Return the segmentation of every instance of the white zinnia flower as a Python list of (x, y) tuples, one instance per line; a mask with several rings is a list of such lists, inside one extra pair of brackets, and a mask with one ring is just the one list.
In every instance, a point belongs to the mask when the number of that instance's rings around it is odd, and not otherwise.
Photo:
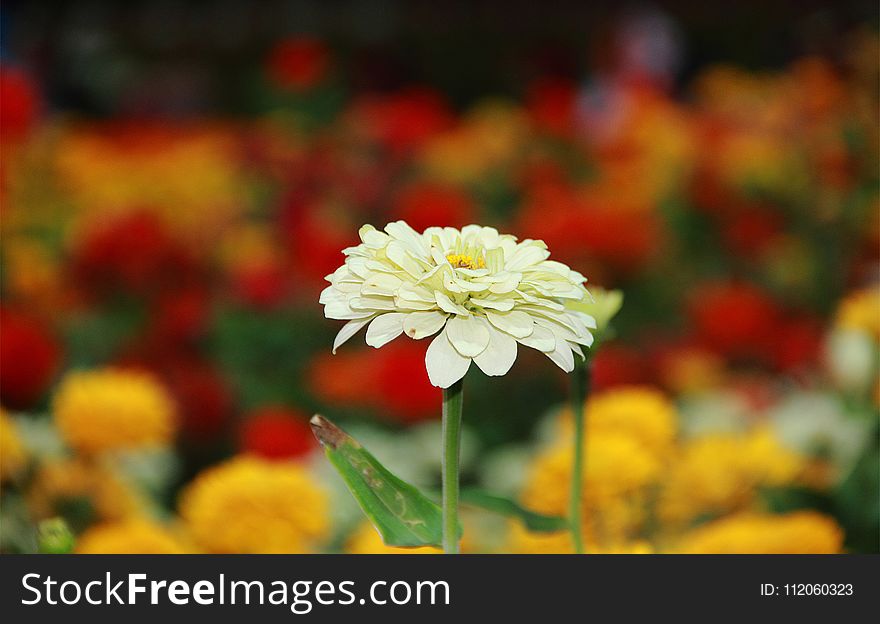
[(446, 389), (464, 376), (473, 360), (486, 375), (497, 376), (507, 373), (516, 359), (517, 343), (540, 350), (567, 373), (574, 369), (574, 353), (584, 357), (580, 345), (590, 346), (594, 339), (588, 328), (595, 328), (595, 319), (582, 312), (566, 309), (565, 302), (587, 298), (584, 276), (559, 262), (548, 260), (549, 253), (544, 241), (528, 239), (518, 243), (515, 236), (499, 234), (494, 228), (469, 225), (462, 229), (433, 227), (420, 234), (403, 221), (389, 223), (382, 232), (367, 224), (360, 229), (361, 244), (345, 249), (346, 263), (326, 278), (332, 284), (320, 294), (326, 317), (348, 321), (334, 340), (334, 351), (367, 324), (366, 343), (378, 348), (402, 334), (417, 340), (439, 333), (426, 350), (426, 365), (431, 384)]

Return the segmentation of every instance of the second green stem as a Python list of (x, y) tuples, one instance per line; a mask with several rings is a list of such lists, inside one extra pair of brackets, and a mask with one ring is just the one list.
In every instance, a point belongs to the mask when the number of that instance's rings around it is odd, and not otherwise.
[(574, 441), (572, 475), (570, 487), (569, 508), (569, 518), (572, 540), (575, 553), (580, 554), (584, 553), (582, 526), (583, 522), (582, 504), (585, 445), (585, 405), (586, 397), (589, 391), (590, 379), (589, 362), (577, 362), (571, 376), (571, 406), (574, 423)]

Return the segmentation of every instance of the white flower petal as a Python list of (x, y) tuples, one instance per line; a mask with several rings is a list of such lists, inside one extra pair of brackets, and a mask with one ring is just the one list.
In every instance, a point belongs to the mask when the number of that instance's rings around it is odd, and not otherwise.
[(347, 302), (349, 295), (341, 290), (335, 285), (331, 285), (323, 289), (319, 297), (319, 304), (326, 305), (335, 302)]
[(446, 388), (463, 378), (470, 366), (472, 359), (460, 355), (451, 344), (444, 329), (431, 343), (426, 352), (426, 367), (431, 384), (437, 387)]
[(352, 320), (345, 324), (335, 337), (332, 349), (332, 353), (335, 354), (338, 348), (352, 337), (372, 319), (372, 316), (365, 319), (360, 319)]
[(566, 265), (557, 261), (550, 260), (546, 260), (533, 267), (530, 267), (531, 270), (537, 270), (554, 273), (567, 279), (572, 270)]
[(366, 337), (366, 343), (371, 346), (378, 348), (386, 344), (400, 335), (403, 331), (403, 322), (405, 313), (393, 312), (377, 316), (370, 324), (367, 330)]
[(420, 256), (426, 255), (427, 250), (422, 235), (417, 232), (404, 221), (400, 220), (386, 225), (385, 230), (389, 235), (398, 241), (402, 242), (409, 250)]
[(437, 305), (444, 311), (451, 314), (455, 314), (463, 316), (468, 316), (470, 313), (462, 306), (453, 302), (446, 294), (440, 291), (435, 291), (435, 300)]
[(488, 290), (493, 293), (498, 294), (506, 294), (518, 289), (522, 279), (522, 274), (514, 272), (506, 274), (504, 280), (495, 282), (490, 285)]
[(546, 355), (564, 371), (568, 373), (574, 370), (574, 359), (573, 354), (568, 342), (560, 339), (557, 342), (556, 348), (552, 351), (546, 353)]
[(437, 306), (436, 302), (432, 301), (428, 303), (419, 301), (414, 301), (397, 297), (394, 300), (398, 310), (414, 312), (417, 311), (427, 311), (436, 310)]
[(435, 274), (449, 266), (444, 256), (441, 264), (439, 264), (421, 275), (421, 276), (415, 284), (419, 285), (432, 278)]
[(487, 290), (490, 285), (488, 284), (463, 278), (459, 275), (463, 270), (458, 268), (454, 273), (451, 279), (455, 285), (455, 290), (459, 292), (481, 292)]
[(435, 294), (429, 289), (423, 286), (403, 283), (397, 292), (397, 296), (410, 301), (415, 301), (436, 304)]
[(336, 292), (341, 293), (347, 296), (351, 296), (360, 292), (364, 281), (358, 278), (357, 281), (345, 281), (335, 282), (332, 287)]
[(512, 310), (515, 304), (513, 299), (505, 299), (493, 300), (470, 297), (470, 302), (484, 308), (492, 309), (504, 312)]
[(365, 268), (370, 272), (386, 273), (399, 276), (402, 278), (406, 273), (396, 265), (385, 260), (380, 261), (373, 259), (369, 259), (365, 264)]
[(449, 340), (460, 354), (467, 357), (475, 357), (485, 350), (489, 343), (490, 337), (489, 330), (482, 320), (471, 316), (466, 317), (458, 316), (452, 316), (446, 326), (447, 335)]
[(586, 328), (594, 330), (598, 329), (597, 320), (594, 316), (584, 313), (572, 311), (571, 314), (577, 314), (578, 316), (584, 324)]
[(557, 341), (553, 332), (546, 328), (536, 324), (533, 329), (532, 334), (526, 337), (517, 340), (524, 345), (546, 353), (555, 350)]
[(551, 319), (549, 316), (545, 317), (541, 311), (530, 311), (536, 323), (551, 330), (557, 337), (584, 345), (589, 347), (593, 344), (594, 338), (592, 334), (584, 328), (585, 333), (580, 335), (574, 331), (573, 327), (569, 323), (569, 318), (561, 319), (561, 317), (556, 316)]
[(403, 322), (403, 329), (405, 334), (411, 338), (418, 340), (434, 334), (441, 329), (446, 322), (448, 315), (435, 310), (433, 311), (415, 312), (407, 314)]
[(367, 261), (365, 258), (355, 257), (351, 257), (347, 259), (345, 264), (351, 274), (357, 277), (364, 279), (369, 276), (369, 271), (367, 268)]
[(372, 249), (382, 249), (389, 241), (390, 237), (386, 234), (377, 230), (372, 225), (364, 225), (359, 232), (360, 237), (365, 246)]
[(517, 352), (517, 342), (512, 336), (492, 328), (487, 322), (485, 326), (489, 329), (490, 335), (489, 343), (485, 350), (473, 359), (486, 375), (493, 376), (500, 376), (506, 374), (512, 366), (516, 358)]
[(369, 310), (354, 310), (345, 302), (340, 302), (334, 301), (325, 305), (324, 312), (326, 319), (345, 320), (361, 319), (369, 317), (373, 315), (375, 311)]
[(549, 255), (545, 245), (539, 241), (532, 241), (528, 240), (522, 242), (506, 262), (504, 268), (508, 271), (517, 271), (545, 260)]
[(413, 278), (418, 279), (424, 271), (422, 266), (413, 256), (408, 250), (405, 244), (398, 240), (394, 240), (384, 249), (388, 259), (397, 265)]
[(443, 251), (438, 245), (432, 244), (430, 249), (430, 253), (431, 257), (437, 266), (432, 272), (447, 263), (448, 263), (446, 256)]
[(565, 310), (565, 306), (553, 300), (543, 298), (535, 297), (527, 293), (520, 290), (516, 290), (516, 293), (522, 297), (526, 302), (535, 306), (545, 307), (558, 312), (561, 312)]
[(486, 315), (490, 323), (499, 329), (517, 338), (523, 338), (531, 334), (533, 330), (534, 324), (532, 317), (528, 314), (524, 312), (515, 310), (508, 312), (495, 312), (487, 309)]
[(366, 295), (393, 296), (397, 290), (403, 284), (402, 280), (392, 274), (376, 272), (370, 275), (364, 282), (360, 290), (360, 294)]
[(382, 310), (392, 311), (396, 309), (394, 301), (391, 297), (367, 296), (363, 297), (354, 297), (349, 300), (349, 307), (355, 310), (371, 310), (375, 311)]

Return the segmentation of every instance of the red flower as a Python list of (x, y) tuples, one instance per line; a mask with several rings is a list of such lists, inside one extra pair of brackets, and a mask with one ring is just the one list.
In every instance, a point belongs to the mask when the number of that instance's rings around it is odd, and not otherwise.
[(636, 350), (618, 343), (606, 343), (593, 355), (591, 384), (594, 390), (601, 390), (613, 387), (627, 385), (638, 385), (648, 383), (650, 379), (647, 363), (644, 357)]
[(631, 272), (643, 266), (660, 247), (660, 223), (653, 214), (626, 206), (613, 205), (558, 185), (546, 185), (534, 191), (522, 212), (519, 225), (521, 231), (528, 232), (530, 237), (544, 240), (559, 260), (578, 266), (589, 260), (599, 261), (608, 267), (623, 272)]
[(817, 319), (805, 317), (794, 319), (788, 319), (779, 326), (776, 331), (772, 349), (775, 365), (783, 371), (794, 372), (810, 368), (818, 362), (822, 349), (824, 337), (824, 330), (821, 322)]
[(244, 267), (234, 272), (232, 285), (235, 296), (244, 303), (258, 309), (265, 310), (277, 307), (284, 299), (288, 292), (287, 271), (280, 263), (268, 262)]
[(321, 399), (328, 403), (341, 406), (373, 409), (382, 417), (408, 423), (439, 416), (441, 394), (428, 380), (424, 360), (427, 343), (401, 339), (385, 346), (380, 350), (364, 349), (341, 351), (335, 355), (319, 355), (310, 368), (310, 385)]
[(153, 310), (151, 334), (157, 339), (168, 344), (179, 342), (189, 343), (195, 340), (203, 334), (209, 321), (211, 303), (209, 293), (203, 288), (194, 287), (163, 293), (157, 300)]
[(338, 267), (342, 258), (341, 250), (347, 247), (358, 243), (357, 231), (360, 224), (352, 223), (350, 215), (312, 199), (291, 195), (281, 207), (279, 222), (280, 232), (289, 251), (293, 266), (299, 276), (306, 278), (312, 287), (319, 289), (326, 285), (323, 278)]
[(475, 206), (467, 194), (453, 187), (435, 183), (424, 182), (412, 185), (402, 191), (397, 198), (390, 220), (403, 219), (418, 231), (437, 225), (455, 227), (461, 227), (472, 222), (474, 218)]
[(408, 339), (402, 339), (387, 345), (375, 352), (369, 376), (373, 390), (373, 403), (378, 410), (396, 420), (407, 423), (439, 417), (441, 405), (441, 391), (430, 384), (425, 365), (425, 352), (429, 341), (415, 341)]
[(689, 304), (690, 316), (698, 339), (707, 346), (731, 357), (755, 357), (762, 359), (770, 352), (779, 326), (781, 312), (775, 301), (763, 291), (752, 285), (740, 283), (720, 283), (703, 286), (694, 293)]
[(38, 115), (40, 100), (36, 85), (27, 74), (20, 70), (0, 64), (0, 114), (3, 126), (2, 136), (3, 140), (19, 140), (25, 137), (33, 127)]
[(193, 439), (218, 436), (227, 423), (234, 406), (234, 398), (231, 389), (225, 379), (208, 362), (192, 361), (182, 361), (174, 364), (163, 371), (162, 377), (167, 383), (179, 405), (182, 418), (182, 430), (185, 435)]
[(95, 224), (84, 232), (75, 249), (72, 261), (72, 270), (75, 280), (90, 293), (104, 295), (122, 292), (144, 295), (153, 295), (170, 287), (179, 286), (191, 280), (195, 268), (189, 254), (171, 238), (170, 234), (155, 214), (143, 210), (126, 214)]
[(61, 347), (45, 326), (39, 321), (24, 314), (0, 307), (0, 403), (11, 409), (26, 409), (33, 406), (41, 399), (51, 383), (61, 361), (62, 355)]
[(728, 247), (735, 253), (744, 257), (755, 257), (766, 251), (783, 230), (784, 224), (780, 215), (773, 212), (772, 209), (755, 207), (741, 211), (729, 218), (723, 227), (723, 237)]
[(239, 442), (242, 451), (256, 454), (269, 459), (287, 459), (304, 456), (317, 446), (305, 415), (295, 410), (280, 406), (268, 406), (256, 410), (246, 415), (240, 431)]
[(270, 53), (267, 63), (269, 76), (281, 88), (304, 91), (313, 88), (319, 84), (325, 77), (328, 71), (330, 63), (329, 54), (325, 45), (319, 40), (309, 37), (300, 37), (282, 40)]
[(453, 114), (440, 94), (428, 88), (409, 88), (388, 96), (371, 96), (363, 98), (352, 107), (351, 115), (357, 127), (361, 130), (365, 130), (368, 136), (383, 145), (392, 152), (400, 154), (419, 147), (435, 135), (451, 127), (454, 121)]
[[(309, 366), (309, 386), (322, 401), (337, 406), (363, 406), (369, 402), (369, 393), (372, 389), (371, 385), (365, 381), (365, 375), (372, 365), (369, 358), (373, 355), (372, 351), (348, 349), (333, 355), (329, 353), (318, 353)], [(352, 380), (359, 380), (355, 384)]]
[(571, 136), (576, 119), (577, 103), (577, 87), (569, 81), (560, 79), (550, 80), (542, 79), (529, 86), (527, 98), (527, 107), (531, 117), (537, 127), (549, 133), (565, 138)]

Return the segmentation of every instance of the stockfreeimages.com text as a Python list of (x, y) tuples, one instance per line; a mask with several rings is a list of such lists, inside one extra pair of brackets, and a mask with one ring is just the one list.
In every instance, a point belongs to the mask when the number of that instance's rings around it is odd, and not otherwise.
[(315, 605), (366, 605), (402, 605), (407, 604), (450, 605), (450, 589), (447, 581), (376, 581), (370, 584), (368, 592), (358, 598), (354, 581), (312, 581), (308, 580), (286, 581), (232, 580), (220, 573), (216, 581), (200, 580), (192, 583), (183, 580), (149, 579), (142, 573), (131, 573), (120, 579), (107, 572), (104, 578), (84, 582), (58, 579), (34, 573), (25, 574), (21, 579), (25, 591), (24, 605), (49, 604), (72, 605), (86, 603), (93, 605), (128, 605), (169, 603), (179, 605), (194, 603), (201, 605), (252, 604), (286, 605), (294, 614), (308, 614)]

